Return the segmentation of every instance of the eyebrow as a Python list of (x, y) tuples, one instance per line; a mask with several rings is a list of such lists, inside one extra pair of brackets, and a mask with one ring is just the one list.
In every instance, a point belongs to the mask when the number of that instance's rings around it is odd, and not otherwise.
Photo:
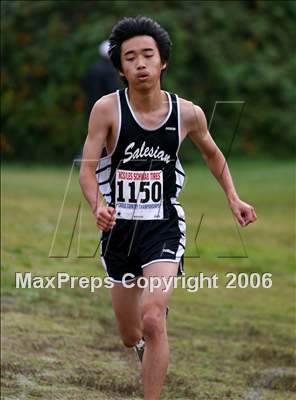
[[(129, 50), (123, 54), (125, 55), (123, 56), (127, 56), (135, 53), (135, 50)], [(144, 52), (153, 51), (155, 50), (152, 48), (145, 48), (140, 51)]]

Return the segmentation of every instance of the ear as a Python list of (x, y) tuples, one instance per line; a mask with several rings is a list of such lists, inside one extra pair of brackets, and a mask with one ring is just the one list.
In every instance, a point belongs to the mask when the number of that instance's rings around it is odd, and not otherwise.
[(161, 68), (161, 70), (165, 70), (167, 67), (167, 63), (164, 63)]

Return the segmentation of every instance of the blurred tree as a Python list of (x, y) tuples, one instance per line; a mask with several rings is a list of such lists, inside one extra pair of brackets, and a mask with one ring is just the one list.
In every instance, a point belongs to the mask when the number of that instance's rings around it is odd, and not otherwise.
[[(183, 1), (137, 1), (137, 8), (134, 1), (49, 1), (1, 1), (2, 21), (1, 26), (3, 63), (1, 69), (1, 115), (2, 119), (1, 138), (1, 154), (7, 159), (51, 161), (59, 162), (72, 160), (83, 144), (86, 134), (87, 122), (83, 112), (85, 99), (80, 87), (80, 82), (96, 53), (97, 43), (108, 37), (113, 25), (119, 18), (141, 14), (154, 18), (168, 30), (173, 40), (173, 49), (169, 68), (164, 79), (165, 88), (193, 101), (204, 109), (210, 122), (214, 108), (216, 109), (210, 130), (224, 152), (228, 149), (240, 112), (241, 103), (220, 103), (215, 107), (217, 101), (234, 101), (245, 102), (232, 152), (236, 154), (266, 154), (284, 157), (295, 153), (294, 114), (296, 99), (296, 73), (295, 32), (296, 2), (292, 1)], [(190, 161), (196, 158), (196, 153), (187, 141), (182, 150), (183, 159)]]

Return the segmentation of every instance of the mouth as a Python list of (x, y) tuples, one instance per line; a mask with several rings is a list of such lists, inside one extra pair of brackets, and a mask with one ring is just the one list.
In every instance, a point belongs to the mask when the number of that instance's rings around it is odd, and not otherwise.
[(141, 81), (148, 79), (149, 75), (148, 73), (139, 73), (141, 74), (137, 74), (137, 79)]

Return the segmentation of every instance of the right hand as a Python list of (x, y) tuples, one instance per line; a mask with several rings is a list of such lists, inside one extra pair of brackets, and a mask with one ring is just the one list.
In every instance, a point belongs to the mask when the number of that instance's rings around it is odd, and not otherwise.
[(116, 222), (115, 208), (108, 206), (99, 206), (96, 211), (95, 215), (96, 219), (96, 224), (99, 229), (104, 231), (108, 231), (112, 229), (115, 226)]

